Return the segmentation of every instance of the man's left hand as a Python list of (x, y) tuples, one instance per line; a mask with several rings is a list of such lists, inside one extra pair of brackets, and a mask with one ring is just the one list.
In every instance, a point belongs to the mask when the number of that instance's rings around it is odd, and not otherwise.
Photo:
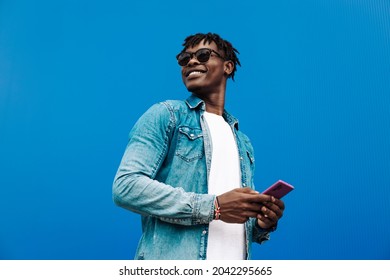
[(259, 226), (264, 229), (269, 229), (276, 226), (278, 222), (279, 219), (283, 216), (283, 212), (285, 208), (284, 202), (278, 199), (277, 199), (272, 196), (270, 196), (270, 198), (268, 202), (263, 203), (263, 205), (260, 210), (260, 212), (257, 216), (257, 221)]

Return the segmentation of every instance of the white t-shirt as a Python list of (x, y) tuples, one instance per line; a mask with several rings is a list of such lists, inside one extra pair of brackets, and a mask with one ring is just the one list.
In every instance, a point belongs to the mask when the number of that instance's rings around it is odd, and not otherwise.
[[(239, 157), (236, 141), (231, 128), (222, 116), (206, 112), (205, 111), (204, 116), (208, 126), (211, 137), (212, 147), (212, 155), (210, 171), (208, 181), (208, 193), (218, 195), (239, 187), (241, 184), (241, 177)], [(207, 247), (207, 260), (223, 260), (221, 259), (232, 260), (245, 259), (246, 255), (245, 236), (245, 231), (244, 224), (234, 224), (222, 222), (221, 220), (213, 220), (209, 226), (209, 233)]]

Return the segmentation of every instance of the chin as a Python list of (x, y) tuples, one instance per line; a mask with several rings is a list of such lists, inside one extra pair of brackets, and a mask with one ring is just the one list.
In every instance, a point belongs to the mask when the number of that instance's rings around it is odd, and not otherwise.
[(198, 85), (193, 85), (189, 84), (191, 85), (186, 85), (187, 90), (190, 92), (196, 93), (202, 91), (202, 86)]
[(190, 92), (198, 96), (199, 97), (204, 95), (205, 93), (203, 88), (201, 87), (194, 87), (190, 88), (187, 88), (188, 92)]

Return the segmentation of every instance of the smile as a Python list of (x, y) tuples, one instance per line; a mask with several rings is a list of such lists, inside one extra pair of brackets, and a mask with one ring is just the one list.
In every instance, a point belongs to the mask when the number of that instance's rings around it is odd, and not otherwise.
[(206, 71), (196, 70), (192, 70), (194, 71), (189, 71), (186, 75), (186, 77), (189, 77), (193, 75), (199, 75), (205, 73), (206, 73)]

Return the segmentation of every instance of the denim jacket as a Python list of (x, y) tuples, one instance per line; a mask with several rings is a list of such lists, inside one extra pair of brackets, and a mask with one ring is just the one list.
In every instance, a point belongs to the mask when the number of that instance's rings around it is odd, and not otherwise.
[[(114, 180), (113, 189), (113, 199), (117, 205), (140, 214), (142, 218), (142, 234), (136, 254), (135, 259), (206, 259), (208, 235), (208, 224), (213, 220), (215, 195), (209, 194), (207, 184), (211, 161), (212, 147), (208, 130), (203, 117), (205, 103), (200, 99), (192, 95), (185, 101), (166, 101), (154, 105), (142, 115), (130, 132), (128, 144)], [(238, 128), (238, 121), (225, 111), (223, 116), (233, 130), (239, 151), (242, 187), (253, 187), (254, 169), (253, 148), (249, 140)], [(255, 218), (251, 218), (245, 224), (247, 259), (251, 257), (251, 245), (252, 241), (260, 243), (269, 239), (269, 233), (258, 226)]]

